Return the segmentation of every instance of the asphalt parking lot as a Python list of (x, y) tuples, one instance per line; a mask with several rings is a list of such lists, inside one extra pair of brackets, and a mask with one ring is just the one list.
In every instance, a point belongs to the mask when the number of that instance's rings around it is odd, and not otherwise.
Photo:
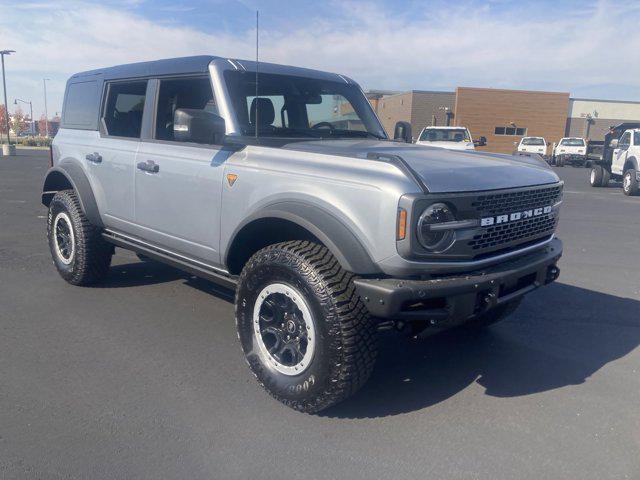
[(244, 362), (236, 337), (230, 293), (159, 264), (141, 262), (132, 254), (118, 249), (107, 283), (99, 288), (73, 288), (60, 279), (51, 262), (45, 236), (45, 209), (38, 200), (47, 161), (46, 154), (21, 151), (17, 158), (0, 157), (0, 478), (272, 479), (295, 478), (599, 479), (640, 478), (640, 197), (626, 198), (618, 187), (591, 189), (586, 169), (556, 169), (566, 183), (559, 235), (566, 243), (559, 283), (531, 294), (512, 318), (476, 336), (453, 331), (416, 342), (388, 332), (384, 335), (378, 365), (369, 383), (353, 398), (315, 417), (297, 413), (277, 404), (255, 382)]

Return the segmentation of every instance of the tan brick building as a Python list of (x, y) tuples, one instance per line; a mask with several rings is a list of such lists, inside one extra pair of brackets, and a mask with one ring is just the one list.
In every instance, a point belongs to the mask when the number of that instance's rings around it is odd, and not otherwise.
[(454, 124), (468, 127), (475, 139), (485, 135), (488, 144), (480, 149), (495, 152), (510, 153), (515, 150), (514, 145), (524, 136), (542, 136), (550, 143), (556, 142), (565, 135), (569, 102), (569, 93), (459, 87), (455, 94)]
[(447, 112), (453, 113), (455, 98), (455, 92), (421, 91), (415, 90), (406, 92), (374, 97), (369, 94), (369, 99), (380, 119), (388, 135), (393, 136), (394, 128), (397, 121), (406, 121), (411, 123), (414, 137), (418, 136), (423, 127), (434, 124), (439, 125), (446, 125)]

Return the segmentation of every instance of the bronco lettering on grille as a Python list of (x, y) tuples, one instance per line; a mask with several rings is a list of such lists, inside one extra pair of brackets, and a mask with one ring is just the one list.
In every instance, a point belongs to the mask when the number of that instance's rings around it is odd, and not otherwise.
[(481, 221), (481, 227), (490, 226), (496, 224), (502, 224), (523, 219), (526, 219), (552, 213), (553, 209), (550, 205), (545, 207), (542, 207), (528, 210), (495, 216), (482, 218)]

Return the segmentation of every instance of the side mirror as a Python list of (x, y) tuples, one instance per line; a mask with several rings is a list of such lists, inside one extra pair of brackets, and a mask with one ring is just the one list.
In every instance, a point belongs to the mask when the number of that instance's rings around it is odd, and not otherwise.
[(472, 143), (477, 146), (486, 146), (487, 143), (485, 135), (480, 137)]
[(411, 143), (412, 139), (411, 124), (408, 122), (402, 121), (398, 121), (395, 126), (394, 133), (394, 141), (402, 141), (406, 143)]
[(221, 144), (226, 132), (225, 122), (223, 118), (211, 112), (197, 109), (177, 109), (174, 114), (173, 132), (175, 141), (209, 144)]
[(619, 140), (617, 139), (612, 139), (609, 143), (609, 147), (612, 148), (618, 148), (619, 144)]

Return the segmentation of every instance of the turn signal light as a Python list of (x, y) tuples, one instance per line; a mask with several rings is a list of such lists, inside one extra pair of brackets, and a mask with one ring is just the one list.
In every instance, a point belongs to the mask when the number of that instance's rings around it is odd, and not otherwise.
[(407, 213), (405, 209), (399, 207), (397, 218), (397, 237), (396, 235), (397, 240), (401, 240), (405, 239), (406, 235), (406, 227)]

